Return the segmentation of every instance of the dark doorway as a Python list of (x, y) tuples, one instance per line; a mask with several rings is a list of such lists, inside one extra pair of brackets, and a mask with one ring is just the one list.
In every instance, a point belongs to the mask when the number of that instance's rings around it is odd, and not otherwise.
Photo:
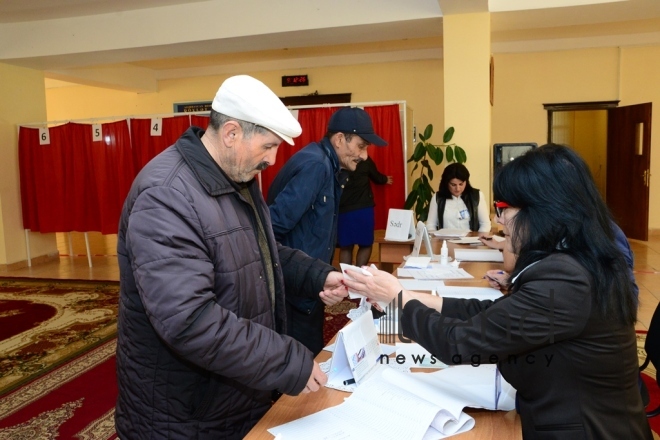
[(651, 103), (622, 107), (618, 107), (618, 101), (603, 101), (599, 102), (543, 104), (548, 113), (548, 141), (570, 145), (582, 156), (589, 166), (597, 186), (616, 220), (629, 238), (648, 240), (651, 119)]

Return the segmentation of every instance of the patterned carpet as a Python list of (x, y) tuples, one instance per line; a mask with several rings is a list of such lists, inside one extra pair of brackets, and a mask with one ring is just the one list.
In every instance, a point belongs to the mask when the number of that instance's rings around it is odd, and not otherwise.
[(325, 309), (324, 338), (324, 344), (327, 344), (337, 332), (347, 324), (349, 320), (346, 316), (349, 310), (357, 307), (359, 303), (359, 300), (353, 300), (345, 299), (339, 303), (332, 306), (326, 306)]
[(78, 282), (45, 280), (1, 280), (0, 285), (0, 396), (33, 379), (61, 364), (99, 345), (115, 336), (119, 285), (115, 283)]
[(115, 377), (115, 359), (116, 339), (112, 340), (97, 347), (43, 375), (22, 387), (0, 398), (0, 440), (69, 440), (111, 440), (117, 438), (114, 428), (114, 408), (117, 395), (117, 389)]
[[(117, 394), (115, 375), (116, 320), (119, 284), (32, 280), (2, 280), (0, 284), (0, 439), (42, 440), (47, 439), (109, 440), (116, 439), (114, 428), (114, 405)], [(328, 341), (348, 322), (347, 312), (357, 306), (357, 301), (346, 300), (325, 310), (324, 338)]]

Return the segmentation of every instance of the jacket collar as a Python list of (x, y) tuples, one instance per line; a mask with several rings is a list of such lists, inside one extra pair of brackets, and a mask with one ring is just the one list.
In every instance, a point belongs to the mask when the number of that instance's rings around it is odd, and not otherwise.
[[(239, 185), (231, 180), (211, 156), (202, 142), (201, 138), (205, 131), (200, 128), (192, 126), (186, 131), (176, 143), (176, 147), (189, 167), (195, 175), (197, 179), (210, 195), (215, 197), (226, 193), (237, 192), (240, 190)], [(256, 180), (252, 179), (247, 185), (251, 185)]]
[(326, 155), (330, 158), (333, 169), (335, 176), (337, 176), (341, 169), (340, 168), (338, 157), (335, 150), (330, 141), (326, 136), (319, 142)]

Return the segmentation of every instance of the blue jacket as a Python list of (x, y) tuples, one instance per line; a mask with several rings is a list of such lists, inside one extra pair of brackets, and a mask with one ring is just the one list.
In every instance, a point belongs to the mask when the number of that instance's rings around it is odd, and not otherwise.
[(336, 245), (337, 223), (342, 187), (338, 157), (328, 138), (324, 138), (318, 143), (311, 143), (291, 157), (278, 173), (268, 191), (267, 203), (269, 207), (273, 229), (276, 239), (282, 244), (302, 251), (327, 263), (331, 263)]

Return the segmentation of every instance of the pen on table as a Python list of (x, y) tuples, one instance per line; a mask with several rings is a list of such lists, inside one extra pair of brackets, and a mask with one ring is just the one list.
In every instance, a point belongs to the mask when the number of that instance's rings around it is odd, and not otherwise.
[(356, 382), (354, 378), (352, 379), (344, 380), (343, 383), (344, 385), (348, 385), (355, 384), (355, 382)]

